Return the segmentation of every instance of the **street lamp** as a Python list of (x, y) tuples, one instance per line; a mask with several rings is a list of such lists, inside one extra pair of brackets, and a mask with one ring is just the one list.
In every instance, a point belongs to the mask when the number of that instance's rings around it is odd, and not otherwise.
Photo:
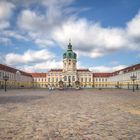
[(20, 71), (16, 71), (16, 83), (17, 81), (16, 85), (17, 83), (17, 87), (18, 89), (20, 85), (19, 81), (20, 83), (20, 75), (21, 75)]
[(5, 82), (5, 91), (6, 93), (7, 89), (6, 85), (7, 87), (6, 82), (8, 81), (9, 77), (5, 75), (4, 77), (3, 75), (3, 78)]
[(134, 82), (137, 78), (138, 77), (133, 74), (131, 77), (130, 77), (133, 82), (133, 93), (135, 89), (134, 88)]

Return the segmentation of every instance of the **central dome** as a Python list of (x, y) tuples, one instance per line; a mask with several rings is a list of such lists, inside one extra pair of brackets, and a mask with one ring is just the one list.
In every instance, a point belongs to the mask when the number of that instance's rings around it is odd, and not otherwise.
[(63, 59), (68, 58), (72, 59), (76, 59), (77, 57), (76, 53), (73, 52), (71, 43), (69, 43), (67, 51), (63, 54)]

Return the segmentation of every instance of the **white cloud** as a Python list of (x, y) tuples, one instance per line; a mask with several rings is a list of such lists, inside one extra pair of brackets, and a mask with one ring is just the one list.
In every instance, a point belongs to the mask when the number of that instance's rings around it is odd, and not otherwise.
[(37, 38), (35, 41), (36, 44), (41, 47), (52, 46), (56, 45), (55, 44), (53, 41), (45, 39), (41, 39)]
[(50, 69), (56, 69), (60, 68), (58, 69), (62, 68), (62, 61), (57, 61), (53, 59), (54, 60), (49, 60), (45, 62), (38, 63), (31, 65), (25, 65), (18, 68), (20, 68), (28, 72), (37, 72), (39, 71), (42, 72), (40, 71), (44, 72), (45, 70), (45, 72)]
[(12, 30), (2, 30), (4, 31), (0, 32), (0, 39), (4, 37), (4, 38), (8, 38), (6, 39), (11, 40), (11, 38), (16, 38), (14, 39), (25, 41), (29, 41), (29, 39), (25, 36), (21, 34), (21, 31), (20, 33), (16, 31)]
[(24, 53), (24, 54), (8, 53), (5, 57), (5, 63), (9, 65), (16, 65), (27, 64), (31, 65), (29, 64), (34, 63), (42, 62), (53, 59), (54, 58), (54, 54), (45, 49), (43, 49), (38, 51), (32, 50), (28, 50), (25, 52)]
[[(19, 16), (18, 20), (18, 24), (21, 29), (25, 29), (27, 32), (31, 40), (39, 46), (44, 47), (53, 46), (56, 44), (63, 48), (67, 47), (68, 39), (71, 38), (74, 49), (79, 54), (77, 55), (82, 55), (94, 58), (101, 57), (105, 55), (119, 51), (123, 51), (140, 50), (139, 46), (140, 44), (140, 39), (138, 40), (139, 35), (140, 17), (140, 13), (137, 14), (132, 20), (127, 23), (126, 22), (126, 27), (122, 28), (112, 27), (102, 27), (101, 23), (92, 22), (84, 18), (78, 18), (78, 16), (77, 15), (72, 13), (72, 7), (68, 6), (74, 1), (72, 0), (68, 0), (67, 2), (64, 0), (59, 1), (55, 0), (49, 0), (45, 1), (43, 0), (40, 4), (45, 4), (46, 8), (46, 13), (41, 14), (37, 11), (33, 11), (29, 9), (23, 10)], [(68, 11), (65, 14), (64, 11)]]
[(11, 17), (11, 13), (14, 7), (14, 5), (13, 4), (6, 1), (0, 1), (0, 19), (9, 19)]
[(57, 68), (55, 69), (60, 68), (62, 68), (62, 61), (56, 61), (55, 59), (55, 55), (49, 51), (45, 49), (41, 49), (43, 50), (28, 50), (22, 54), (11, 53), (7, 54), (4, 58), (5, 62), (4, 63), (8, 65), (15, 66), (20, 69), (24, 70), (28, 72), (43, 71), (41, 72), (46, 71), (50, 69)]
[[(71, 14), (73, 10), (70, 10), (74, 8), (68, 7), (73, 0), (54, 0), (43, 0), (37, 3), (41, 4), (40, 5), (41, 7), (42, 5), (45, 10), (41, 14), (39, 10), (34, 10), (34, 11), (29, 9), (29, 8), (23, 10), (18, 17), (18, 21), (17, 22), (19, 27), (26, 30), (31, 31), (33, 31), (41, 33), (41, 34), (45, 32), (47, 35), (51, 31), (56, 27), (60, 26), (63, 22), (72, 17)], [(68, 11), (70, 12), (67, 12)]]
[(85, 19), (71, 20), (68, 21), (63, 24), (62, 27), (56, 28), (58, 29), (53, 32), (53, 38), (57, 43), (58, 41), (61, 47), (62, 47), (66, 46), (68, 38), (72, 38), (72, 44), (74, 45), (74, 49), (75, 49), (80, 53), (78, 54), (89, 56), (94, 58), (103, 56), (104, 55), (119, 51), (129, 51), (136, 50), (140, 51), (140, 11), (132, 20), (128, 22), (127, 26), (124, 28), (105, 28), (100, 25), (102, 24), (97, 23), (93, 23)]
[(18, 17), (17, 24), (20, 29), (23, 30), (27, 31), (28, 36), (30, 39), (31, 40), (39, 46), (43, 47), (54, 46), (54, 44), (57, 43), (53, 40), (52, 35), (53, 31), (58, 27), (60, 27), (63, 23), (69, 19), (75, 18), (73, 17), (75, 16), (70, 14), (73, 13), (74, 10), (76, 14), (76, 9), (74, 8), (69, 7), (70, 3), (74, 0), (59, 0), (61, 1), (53, 0), (44, 0), (40, 2), (39, 1), (40, 6), (45, 6), (45, 11), (44, 13), (40, 13), (40, 11), (36, 10), (34, 10), (34, 11), (29, 8), (22, 10)]
[(130, 37), (137, 38), (135, 39), (139, 38), (140, 40), (140, 10), (139, 12), (129, 23), (128, 21), (127, 27), (127, 31), (130, 36)]
[(91, 71), (96, 72), (113, 72), (124, 68), (128, 66), (125, 65), (120, 65), (116, 66), (113, 67), (111, 65), (110, 67), (108, 66), (94, 66), (89, 68)]
[(14, 4), (11, 3), (6, 1), (0, 1), (0, 29), (4, 29), (10, 26), (10, 25), (9, 21), (8, 21), (12, 14), (13, 9), (15, 8)]
[(42, 15), (40, 15), (33, 11), (27, 10), (23, 10), (21, 14), (18, 19), (18, 25), (22, 28), (27, 30), (36, 31), (43, 31), (46, 25), (44, 24), (46, 24), (45, 21), (45, 17)]
[(11, 41), (9, 38), (1, 37), (0, 38), (0, 44), (6, 45), (6, 46), (13, 43)]
[(9, 22), (0, 20), (0, 30), (4, 29), (10, 26)]
[(74, 44), (74, 49), (78, 50), (79, 53), (88, 56), (93, 57), (93, 58), (102, 56), (109, 53), (119, 50), (125, 49), (129, 47), (129, 40), (128, 42), (127, 37), (125, 34), (125, 30), (117, 28), (102, 28), (100, 24), (90, 23), (86, 20), (84, 19), (80, 19), (82, 20), (74, 21), (69, 21), (62, 26), (62, 27), (55, 30), (53, 36), (57, 43), (58, 41), (61, 47), (66, 46), (66, 45), (68, 38), (71, 38), (72, 40), (72, 44)]

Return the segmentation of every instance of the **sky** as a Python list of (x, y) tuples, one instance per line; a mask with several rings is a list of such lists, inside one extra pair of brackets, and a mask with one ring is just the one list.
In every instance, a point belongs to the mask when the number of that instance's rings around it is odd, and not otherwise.
[(0, 63), (27, 71), (28, 72), (46, 72), (50, 69), (57, 68), (62, 68), (63, 54), (66, 50), (70, 38), (73, 49), (77, 54), (78, 56), (77, 68), (88, 68), (95, 72), (109, 72), (121, 69), (125, 67), (140, 63), (140, 0), (67, 0), (0, 0)]

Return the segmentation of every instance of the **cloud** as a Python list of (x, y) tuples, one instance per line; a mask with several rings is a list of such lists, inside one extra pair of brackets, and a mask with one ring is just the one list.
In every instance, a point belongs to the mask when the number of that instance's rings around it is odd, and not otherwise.
[(17, 32), (18, 31), (6, 30), (1, 33), (3, 36), (14, 38), (18, 40), (21, 40), (28, 41), (28, 38), (23, 35), (22, 34)]
[(110, 66), (111, 67), (107, 66), (102, 65), (104, 66), (94, 66), (89, 68), (91, 71), (96, 72), (113, 72), (124, 68), (128, 66), (125, 65), (120, 65), (112, 67)]
[(67, 0), (69, 1), (62, 0), (58, 2), (57, 0), (50, 0), (44, 1), (44, 0), (39, 3), (45, 7), (45, 11), (46, 12), (42, 13), (37, 10), (25, 9), (22, 11), (18, 17), (18, 26), (23, 30), (27, 31), (28, 37), (36, 44), (40, 47), (49, 47), (53, 46), (58, 45), (63, 48), (67, 46), (69, 37), (71, 38), (74, 49), (79, 55), (87, 56), (93, 58), (101, 57), (107, 55), (120, 51), (129, 51), (136, 50), (140, 51), (139, 47), (140, 43), (140, 32), (138, 27), (140, 26), (140, 13), (137, 14), (133, 19), (126, 23), (126, 25), (124, 28), (114, 27), (103, 27), (99, 22), (90, 21), (85, 18), (79, 18), (76, 13), (74, 15), (73, 11), (79, 12), (74, 9), (69, 5), (75, 0)]
[(127, 32), (130, 36), (131, 37), (135, 38), (138, 39), (136, 38), (140, 39), (140, 10), (137, 15), (129, 22), (127, 24)]
[(2, 44), (8, 46), (10, 44), (11, 46), (12, 43), (10, 39), (9, 38), (1, 37), (0, 38), (0, 44)]
[(40, 15), (36, 13), (33, 11), (27, 10), (23, 10), (21, 14), (18, 19), (18, 25), (23, 29), (34, 31), (43, 31), (46, 25), (45, 25), (46, 23), (44, 22), (45, 18), (43, 15)]
[[(75, 17), (72, 13), (73, 13), (73, 10), (76, 14), (76, 8), (69, 7), (69, 6), (73, 0), (59, 0), (61, 1), (53, 0), (43, 0), (39, 2), (38, 2), (41, 9), (44, 9), (44, 13), (39, 10), (31, 10), (28, 6), (26, 9), (22, 10), (18, 16), (17, 24), (20, 29), (26, 31), (28, 35), (29, 38), (40, 47), (49, 46), (53, 46), (56, 42), (53, 40), (52, 35), (53, 31), (58, 27), (60, 26), (66, 21)], [(36, 1), (35, 2), (36, 4)]]
[(38, 72), (38, 71), (42, 72), (46, 71), (45, 72), (50, 69), (55, 69), (62, 68), (62, 61), (56, 61), (54, 58), (53, 60), (49, 60), (45, 62), (37, 63), (36, 63), (32, 65), (28, 65), (20, 66), (19, 68), (24, 70), (28, 72)]
[(0, 29), (4, 29), (10, 26), (9, 19), (11, 16), (14, 8), (15, 8), (14, 4), (11, 3), (6, 1), (0, 1)]
[(10, 30), (2, 30), (4, 31), (0, 32), (0, 40), (3, 40), (3, 38), (8, 39), (6, 40), (10, 40), (8, 41), (12, 43), (12, 39), (14, 39), (24, 41), (29, 41), (29, 40), (25, 35), (20, 32), (20, 34), (18, 31)]
[(91, 22), (90, 21), (83, 18), (83, 19), (74, 20), (70, 20), (66, 22), (60, 27), (56, 29), (53, 33), (54, 40), (59, 43), (59, 45), (63, 48), (67, 43), (68, 38), (71, 38), (75, 50), (81, 55), (89, 56), (93, 58), (100, 57), (104, 55), (106, 55), (119, 51), (129, 51), (136, 50), (140, 51), (139, 44), (140, 46), (140, 11), (132, 20), (127, 23), (125, 28), (107, 27), (109, 28), (101, 27), (103, 26), (99, 23)]
[(5, 57), (5, 63), (8, 65), (13, 65), (17, 66), (15, 65), (29, 64), (29, 65), (33, 63), (37, 63), (42, 62), (53, 59), (54, 58), (54, 54), (53, 54), (47, 50), (45, 49), (43, 49), (38, 51), (32, 50), (28, 50), (22, 54), (10, 53), (8, 53)]
[(55, 44), (54, 42), (50, 40), (42, 39), (37, 38), (35, 41), (36, 44), (41, 47), (52, 46), (56, 45)]
[(74, 8), (67, 7), (71, 4), (71, 3), (73, 0), (53, 0), (43, 0), (39, 2), (38, 2), (40, 7), (43, 9), (45, 9), (44, 12), (40, 12), (39, 10), (32, 10), (29, 8), (23, 10), (18, 17), (18, 19), (17, 23), (19, 27), (28, 31), (36, 31), (42, 34), (42, 33), (46, 32), (47, 34), (57, 26), (57, 27), (61, 25), (64, 21), (74, 16), (71, 15), (72, 11), (73, 13)]
[(4, 58), (4, 63), (11, 66), (15, 67), (15, 66), (20, 69), (24, 70), (28, 72), (43, 71), (41, 72), (46, 71), (50, 69), (57, 68), (62, 68), (62, 61), (57, 60), (56, 62), (55, 57), (55, 55), (51, 52), (46, 49), (43, 49), (39, 50), (28, 50), (22, 54), (10, 53), (7, 54)]

